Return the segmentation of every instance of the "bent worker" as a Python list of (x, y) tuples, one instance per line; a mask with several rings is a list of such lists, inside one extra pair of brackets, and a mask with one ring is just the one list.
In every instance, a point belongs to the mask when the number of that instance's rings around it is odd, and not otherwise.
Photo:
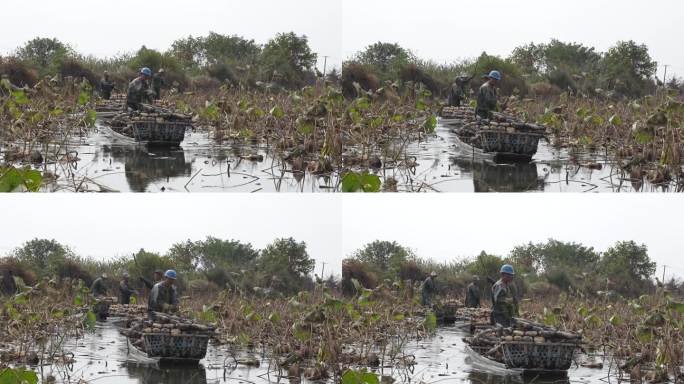
[(152, 289), (148, 302), (148, 311), (153, 312), (175, 312), (178, 307), (178, 298), (175, 283), (177, 276), (175, 270), (167, 270), (164, 275), (164, 279), (160, 282), (156, 283)]
[(518, 315), (518, 308), (517, 293), (514, 285), (512, 284), (515, 273), (513, 268), (510, 264), (506, 264), (501, 267), (500, 272), (501, 277), (492, 287), (492, 301), (491, 324), (499, 324), (504, 327), (510, 327), (514, 322), (514, 317)]
[(473, 276), (472, 281), (466, 288), (466, 294), (465, 307), (470, 308), (480, 308), (481, 297), (479, 288), (477, 284), (479, 283), (479, 276)]
[(152, 71), (146, 67), (141, 69), (140, 75), (130, 82), (127, 93), (127, 97), (126, 101), (127, 107), (135, 111), (139, 111), (142, 110), (142, 103), (150, 100), (152, 91), (150, 89), (150, 80), (152, 76)]
[(461, 104), (469, 93), (468, 85), (473, 76), (470, 77), (463, 75), (457, 77), (451, 86), (448, 97), (448, 105), (453, 107), (457, 107), (461, 105)]
[(162, 280), (163, 273), (160, 269), (156, 269), (153, 274), (153, 279), (152, 281), (142, 276), (140, 278), (141, 282), (142, 281), (146, 288), (151, 290), (154, 286), (154, 285)]
[(477, 116), (485, 119), (489, 119), (492, 117), (492, 113), (497, 110), (497, 91), (496, 87), (501, 80), (501, 76), (500, 72), (496, 70), (492, 70), (489, 74), (485, 76), (487, 80), (479, 89), (477, 99), (477, 104), (475, 112)]
[(104, 71), (103, 76), (103, 77), (100, 82), (100, 87), (101, 95), (103, 99), (108, 100), (111, 98), (111, 94), (115, 86), (114, 82), (111, 81), (110, 78), (108, 71)]
[(17, 293), (17, 286), (14, 277), (13, 271), (8, 269), (0, 271), (0, 294), (11, 296)]
[(94, 280), (91, 286), (91, 292), (93, 296), (97, 297), (106, 296), (107, 292), (106, 283), (106, 281), (108, 277), (106, 273), (102, 273), (101, 276)]
[(156, 100), (160, 99), (161, 95), (161, 89), (165, 84), (165, 71), (162, 67), (154, 75), (152, 81), (152, 86), (154, 93), (154, 99)]
[(129, 284), (129, 274), (126, 272), (124, 272), (123, 277), (119, 285), (119, 304), (130, 304), (130, 297), (133, 295), (137, 295), (137, 291), (132, 289)]
[(433, 299), (436, 294), (436, 286), (434, 281), (437, 276), (437, 273), (433, 271), (423, 282), (421, 286), (422, 300), (422, 306), (431, 306)]

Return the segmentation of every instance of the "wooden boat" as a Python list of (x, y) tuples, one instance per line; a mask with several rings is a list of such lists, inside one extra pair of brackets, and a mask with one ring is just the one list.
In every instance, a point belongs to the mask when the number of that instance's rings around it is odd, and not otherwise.
[(497, 163), (522, 162), (529, 162), (537, 151), (539, 141), (544, 135), (534, 132), (510, 132), (499, 129), (481, 129), (474, 132), (460, 128), (454, 128), (450, 131), (455, 134), (460, 142), (458, 145), (464, 153), (470, 153), (474, 156), (492, 160)]
[(179, 146), (184, 139), (186, 129), (191, 127), (190, 122), (160, 122), (146, 120), (148, 121), (132, 121), (130, 125), (132, 133), (132, 137), (138, 142), (143, 143), (149, 146)]
[(186, 129), (190, 127), (190, 123), (180, 122), (150, 123), (145, 122), (134, 122), (122, 127), (104, 125), (103, 130), (105, 134), (116, 141), (131, 144), (136, 143), (151, 146), (156, 146), (175, 147), (179, 146), (184, 139)]
[(450, 127), (452, 132), (459, 138), (464, 153), (470, 152), (474, 155), (482, 156), (497, 162), (529, 162), (537, 151), (539, 139), (544, 136), (545, 127), (520, 121), (512, 116), (496, 112), (492, 114), (491, 119), (483, 119), (475, 115), (474, 110), (468, 107), (445, 107), (440, 112), (440, 123)]
[(115, 321), (114, 324), (121, 334), (126, 336), (128, 351), (130, 357), (136, 360), (144, 362), (156, 362), (162, 364), (168, 363), (175, 364), (197, 365), (206, 355), (210, 335), (205, 333), (181, 334), (176, 334), (161, 332), (138, 332), (129, 328), (134, 318), (127, 318)]
[(465, 349), (466, 357), (466, 361), (476, 369), (501, 375), (520, 375), (525, 371), (521, 369), (511, 369), (502, 363), (483, 356), (483, 352), (476, 349), (470, 346), (466, 345)]
[[(470, 349), (491, 362), (501, 364), (507, 369), (521, 370), (526, 373), (563, 373), (571, 367), (575, 354), (580, 347), (581, 335), (575, 333), (556, 330), (551, 328), (522, 319), (516, 319), (515, 328), (491, 328), (480, 332), (473, 337), (463, 338)], [(510, 333), (517, 336), (509, 336), (501, 337), (501, 332)], [(527, 328), (534, 331), (522, 331)]]

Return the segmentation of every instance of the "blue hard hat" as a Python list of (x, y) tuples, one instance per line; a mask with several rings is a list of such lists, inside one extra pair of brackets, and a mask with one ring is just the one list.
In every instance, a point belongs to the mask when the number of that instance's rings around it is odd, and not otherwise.
[(502, 80), (501, 79), (501, 75), (500, 72), (496, 70), (492, 70), (487, 77), (495, 79), (498, 81)]
[(167, 270), (164, 275), (167, 278), (175, 280), (177, 277), (176, 271), (174, 270)]
[(500, 273), (504, 273), (512, 275), (515, 275), (514, 269), (512, 265), (508, 264), (506, 264), (501, 267)]
[(151, 76), (152, 74), (152, 72), (150, 68), (145, 67), (141, 69), (140, 73), (147, 76)]

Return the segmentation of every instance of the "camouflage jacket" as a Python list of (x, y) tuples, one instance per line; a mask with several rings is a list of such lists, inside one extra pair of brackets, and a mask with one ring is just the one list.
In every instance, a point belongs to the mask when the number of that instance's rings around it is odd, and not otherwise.
[(148, 82), (144, 80), (140, 77), (137, 77), (129, 83), (127, 95), (127, 103), (141, 103), (148, 98), (147, 94), (149, 90), (149, 86)]
[(466, 294), (466, 298), (465, 303), (466, 307), (480, 307), (481, 297), (479, 287), (474, 283), (470, 283), (467, 287)]
[(490, 118), (493, 111), (496, 111), (497, 107), (497, 93), (496, 88), (492, 87), (488, 81), (480, 87), (478, 92), (477, 101), (476, 114), (481, 117), (486, 118)]
[(166, 308), (165, 309), (165, 304), (172, 306), (178, 306), (178, 298), (177, 291), (175, 286), (167, 286), (162, 282), (160, 282), (155, 284), (150, 293), (150, 296), (148, 302), (148, 311), (164, 312)]
[(95, 296), (102, 296), (106, 295), (107, 290), (103, 279), (101, 278), (102, 277), (98, 278), (92, 283), (91, 288), (91, 293)]
[(518, 309), (517, 292), (514, 285), (510, 284), (505, 284), (500, 278), (492, 287), (492, 311), (500, 313), (509, 318), (511, 318), (518, 315)]
[(436, 293), (436, 290), (435, 283), (432, 277), (429, 277), (425, 279), (425, 280), (422, 284), (422, 291), (423, 295), (432, 295)]
[(154, 89), (161, 89), (165, 84), (165, 79), (157, 74), (156, 73), (153, 77), (152, 81), (152, 85)]

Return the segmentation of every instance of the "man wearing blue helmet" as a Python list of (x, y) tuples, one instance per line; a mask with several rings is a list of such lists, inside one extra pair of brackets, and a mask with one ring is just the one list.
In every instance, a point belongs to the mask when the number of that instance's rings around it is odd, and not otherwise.
[(514, 317), (518, 315), (518, 307), (517, 294), (515, 287), (512, 283), (515, 273), (511, 264), (506, 264), (501, 267), (500, 273), (501, 277), (492, 287), (492, 303), (491, 324), (499, 324), (505, 327), (511, 326), (514, 322)]
[(143, 101), (148, 101), (152, 99), (154, 93), (150, 88), (150, 80), (152, 76), (152, 71), (146, 67), (141, 69), (140, 75), (130, 82), (127, 94), (127, 107), (133, 110), (143, 110), (142, 105)]
[(477, 98), (476, 115), (485, 119), (490, 119), (492, 116), (492, 112), (497, 110), (497, 92), (496, 87), (501, 80), (501, 76), (500, 72), (496, 70), (492, 70), (489, 74), (484, 77), (488, 79), (479, 89)]
[(178, 297), (175, 283), (177, 276), (175, 270), (167, 270), (164, 275), (164, 279), (161, 281), (155, 284), (150, 293), (150, 296), (148, 302), (148, 312), (176, 312), (178, 309)]

